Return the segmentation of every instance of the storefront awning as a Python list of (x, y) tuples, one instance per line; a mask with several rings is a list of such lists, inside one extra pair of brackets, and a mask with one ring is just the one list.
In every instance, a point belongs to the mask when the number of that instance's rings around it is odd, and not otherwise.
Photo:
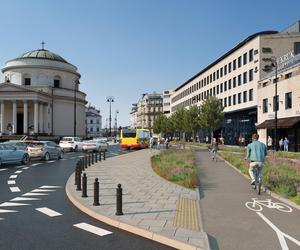
[[(279, 118), (277, 120), (277, 128), (291, 128), (300, 121), (300, 116), (296, 116), (298, 117)], [(267, 120), (256, 126), (257, 129), (271, 129), (275, 128), (275, 119), (270, 119), (272, 120)]]

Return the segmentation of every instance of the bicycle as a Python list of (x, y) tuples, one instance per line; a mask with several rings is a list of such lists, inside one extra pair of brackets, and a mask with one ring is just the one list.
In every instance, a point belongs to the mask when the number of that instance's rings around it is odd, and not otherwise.
[(255, 182), (254, 189), (257, 190), (258, 195), (262, 194), (261, 193), (262, 179), (261, 168), (257, 167), (256, 166), (253, 170), (253, 171), (255, 178)]
[(282, 203), (276, 202), (272, 202), (271, 199), (261, 200), (256, 199), (258, 198), (252, 198), (253, 201), (247, 202), (245, 204), (246, 207), (251, 210), (257, 212), (259, 212), (263, 210), (263, 206), (264, 206), (268, 208), (273, 208), (278, 210), (282, 212), (291, 212), (293, 211), (292, 208)]

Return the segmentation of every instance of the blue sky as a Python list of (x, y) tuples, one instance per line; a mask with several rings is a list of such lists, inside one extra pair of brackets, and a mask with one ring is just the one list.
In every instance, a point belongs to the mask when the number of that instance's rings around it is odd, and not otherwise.
[(87, 93), (87, 101), (101, 110), (104, 125), (109, 112), (109, 107), (106, 101), (106, 96), (115, 96), (115, 102), (112, 106), (113, 117), (116, 109), (120, 112), (118, 118), (119, 125), (128, 125), (131, 104), (137, 102), (143, 93), (156, 91), (160, 93), (162, 89), (177, 87), (251, 34), (265, 30), (281, 30), (300, 19), (300, 1), (267, 1), (235, 1), (167, 0), (137, 0), (75, 1), (41, 0), (11, 1), (1, 1), (1, 19), (0, 62), (2, 66), (8, 60), (16, 57), (24, 52), (40, 48), (42, 39), (46, 42), (45, 48), (60, 55), (73, 64), (77, 66), (82, 76), (80, 89)]

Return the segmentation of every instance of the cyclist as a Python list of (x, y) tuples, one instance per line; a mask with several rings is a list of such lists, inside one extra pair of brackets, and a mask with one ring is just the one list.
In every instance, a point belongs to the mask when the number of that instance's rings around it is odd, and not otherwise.
[(211, 151), (212, 153), (212, 160), (217, 160), (217, 156), (215, 155), (217, 155), (218, 147), (217, 139), (215, 138), (213, 138), (212, 147)]
[(250, 160), (249, 169), (249, 174), (251, 178), (251, 185), (255, 185), (255, 178), (253, 170), (256, 167), (259, 172), (262, 170), (263, 164), (265, 160), (267, 153), (267, 148), (265, 144), (258, 141), (259, 136), (256, 133), (252, 135), (252, 143), (248, 144), (247, 149), (247, 154), (246, 159)]

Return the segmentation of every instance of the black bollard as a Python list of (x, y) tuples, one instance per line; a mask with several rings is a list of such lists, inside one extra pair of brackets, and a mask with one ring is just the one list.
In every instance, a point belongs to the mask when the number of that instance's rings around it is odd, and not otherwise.
[(78, 170), (77, 181), (77, 186), (76, 191), (81, 191), (81, 173), (80, 168), (78, 168), (79, 172)]
[(103, 160), (106, 160), (106, 153), (107, 152), (103, 151)]
[(119, 215), (117, 216), (123, 215), (122, 208), (122, 191), (121, 184), (118, 184), (118, 186), (116, 190), (116, 215)]
[(82, 171), (86, 170), (85, 169), (84, 161), (84, 157), (81, 156), (80, 159), (80, 163)]
[(91, 156), (89, 152), (88, 157), (88, 166), (91, 166)]
[(79, 169), (78, 165), (76, 165), (75, 170), (75, 185), (77, 185), (79, 172)]
[(102, 155), (102, 151), (99, 151), (99, 160), (101, 163), (102, 158), (101, 160)]
[(95, 163), (99, 162), (98, 161), (98, 150), (95, 154)]
[(87, 178), (86, 173), (84, 173), (82, 179), (82, 197), (88, 197), (87, 192)]
[(94, 165), (94, 153), (92, 151), (92, 165)]
[(93, 205), (95, 206), (99, 206), (100, 205), (99, 200), (99, 185), (98, 178), (95, 178), (94, 187), (94, 201)]
[(85, 158), (84, 162), (85, 164), (85, 168), (89, 167), (88, 166), (88, 159), (86, 154), (85, 157), (83, 158)]

